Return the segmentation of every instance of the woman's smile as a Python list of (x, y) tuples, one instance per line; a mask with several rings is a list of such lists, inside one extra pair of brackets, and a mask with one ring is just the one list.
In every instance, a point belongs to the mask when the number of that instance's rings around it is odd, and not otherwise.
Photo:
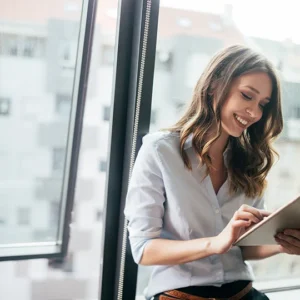
[(249, 123), (249, 121), (248, 121), (234, 113), (234, 118), (238, 126), (242, 128), (243, 129), (245, 129)]

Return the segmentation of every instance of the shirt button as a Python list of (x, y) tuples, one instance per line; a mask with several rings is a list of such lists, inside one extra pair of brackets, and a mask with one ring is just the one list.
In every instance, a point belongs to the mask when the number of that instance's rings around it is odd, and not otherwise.
[(215, 212), (217, 214), (221, 211), (218, 209), (216, 209)]

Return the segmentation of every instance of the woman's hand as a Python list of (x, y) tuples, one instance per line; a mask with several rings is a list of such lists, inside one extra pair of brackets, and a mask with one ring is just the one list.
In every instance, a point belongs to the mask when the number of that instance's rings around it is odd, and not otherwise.
[(276, 242), (280, 245), (280, 251), (283, 253), (298, 255), (300, 255), (300, 229), (287, 229), (282, 232), (283, 233), (278, 233), (275, 237)]
[(260, 210), (250, 206), (246, 205), (242, 205), (234, 214), (234, 215), (222, 232), (214, 238), (213, 237), (212, 246), (216, 254), (222, 254), (228, 252), (231, 248), (233, 244), (252, 224), (256, 224), (262, 220), (266, 217), (270, 215), (270, 213), (263, 210)]

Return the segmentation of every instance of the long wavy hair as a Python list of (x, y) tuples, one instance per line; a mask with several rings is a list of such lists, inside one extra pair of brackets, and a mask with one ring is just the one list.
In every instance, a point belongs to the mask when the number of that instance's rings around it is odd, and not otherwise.
[[(264, 108), (262, 118), (247, 129), (238, 138), (230, 136), (228, 142), (231, 152), (228, 158), (227, 170), (230, 181), (230, 193), (244, 192), (247, 197), (256, 197), (262, 195), (266, 186), (266, 177), (274, 162), (274, 157), (277, 153), (271, 146), (272, 142), (280, 133), (283, 127), (280, 83), (277, 74), (270, 62), (262, 55), (247, 47), (240, 45), (235, 45), (226, 48), (216, 54), (211, 60), (202, 74), (195, 87), (191, 102), (188, 106), (186, 111), (176, 124), (167, 130), (180, 133), (180, 152), (185, 165), (188, 169), (192, 169), (188, 156), (184, 149), (184, 145), (189, 135), (193, 135), (192, 144), (201, 162), (207, 165), (207, 171), (212, 165), (211, 160), (208, 154), (210, 147), (221, 135), (221, 110), (234, 79), (242, 75), (255, 72), (266, 72), (272, 81), (272, 91), (270, 103)], [(217, 123), (216, 134), (211, 137), (208, 133), (215, 127)]]

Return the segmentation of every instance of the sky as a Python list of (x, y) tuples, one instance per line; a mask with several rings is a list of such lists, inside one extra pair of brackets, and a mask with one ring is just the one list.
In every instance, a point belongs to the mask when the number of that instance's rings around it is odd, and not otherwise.
[(266, 38), (274, 40), (281, 40), (290, 39), (294, 42), (300, 44), (300, 1), (296, 0), (285, 0), (283, 1), (269, 0), (197, 0), (160, 0), (160, 5), (170, 7), (214, 13), (222, 14), (225, 4), (232, 4), (233, 10), (233, 18), (236, 24), (245, 35)]

